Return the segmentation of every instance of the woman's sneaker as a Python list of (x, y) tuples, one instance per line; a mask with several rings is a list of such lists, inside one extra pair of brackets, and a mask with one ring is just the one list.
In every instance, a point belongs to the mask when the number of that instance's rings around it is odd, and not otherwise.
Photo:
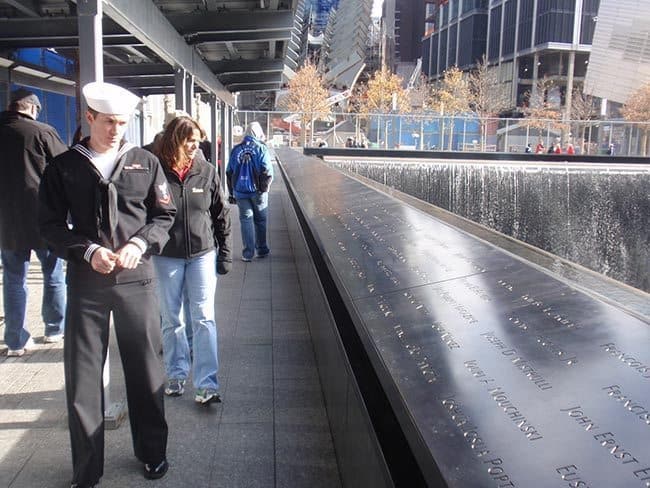
[(185, 380), (179, 379), (170, 379), (165, 390), (166, 395), (175, 397), (180, 396), (184, 393), (184, 388)]
[(212, 389), (197, 389), (195, 396), (195, 401), (200, 404), (207, 405), (213, 403), (218, 403), (222, 401), (219, 395), (216, 390)]

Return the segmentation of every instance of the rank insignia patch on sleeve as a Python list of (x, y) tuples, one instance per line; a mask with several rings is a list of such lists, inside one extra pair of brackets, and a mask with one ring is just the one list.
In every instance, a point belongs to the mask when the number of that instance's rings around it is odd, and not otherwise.
[(168, 187), (167, 182), (165, 182), (157, 186), (158, 200), (160, 204), (166, 205), (170, 203), (171, 202), (171, 198)]

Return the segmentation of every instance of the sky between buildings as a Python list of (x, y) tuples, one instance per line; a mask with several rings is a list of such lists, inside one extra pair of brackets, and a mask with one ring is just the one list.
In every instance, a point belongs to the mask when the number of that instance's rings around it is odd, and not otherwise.
[(375, 17), (380, 17), (383, 3), (384, 0), (374, 0), (374, 2), (371, 16), (374, 18)]

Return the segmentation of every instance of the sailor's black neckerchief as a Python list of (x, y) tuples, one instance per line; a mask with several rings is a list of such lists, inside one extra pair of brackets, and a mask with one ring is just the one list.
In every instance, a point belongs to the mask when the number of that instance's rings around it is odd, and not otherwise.
[(114, 238), (114, 232), (118, 224), (118, 197), (116, 188), (114, 182), (119, 176), (123, 168), (125, 158), (121, 157), (136, 145), (126, 142), (122, 143), (116, 155), (117, 163), (111, 175), (108, 179), (104, 178), (92, 162), (93, 157), (93, 153), (87, 146), (88, 138), (71, 147), (88, 159), (93, 168), (99, 176), (99, 183), (95, 198), (99, 234), (106, 242), (110, 242), (113, 249), (115, 245)]

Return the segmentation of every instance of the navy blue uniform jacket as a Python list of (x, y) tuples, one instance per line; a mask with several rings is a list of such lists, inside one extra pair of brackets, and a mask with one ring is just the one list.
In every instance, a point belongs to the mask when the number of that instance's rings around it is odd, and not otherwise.
[[(126, 143), (120, 148), (117, 165), (110, 179), (106, 181), (88, 158), (87, 139), (56, 158), (47, 167), (42, 179), (39, 194), (39, 228), (43, 237), (59, 256), (68, 261), (67, 283), (74, 286), (94, 285), (105, 286), (148, 279), (155, 276), (150, 254), (159, 254), (169, 238), (168, 232), (173, 223), (177, 211), (163, 171), (157, 158), (145, 150)], [(91, 244), (98, 244), (114, 251), (121, 249), (133, 236), (145, 242), (147, 249), (139, 266), (134, 270), (117, 269), (106, 276), (96, 272), (91, 267), (86, 252)]]

